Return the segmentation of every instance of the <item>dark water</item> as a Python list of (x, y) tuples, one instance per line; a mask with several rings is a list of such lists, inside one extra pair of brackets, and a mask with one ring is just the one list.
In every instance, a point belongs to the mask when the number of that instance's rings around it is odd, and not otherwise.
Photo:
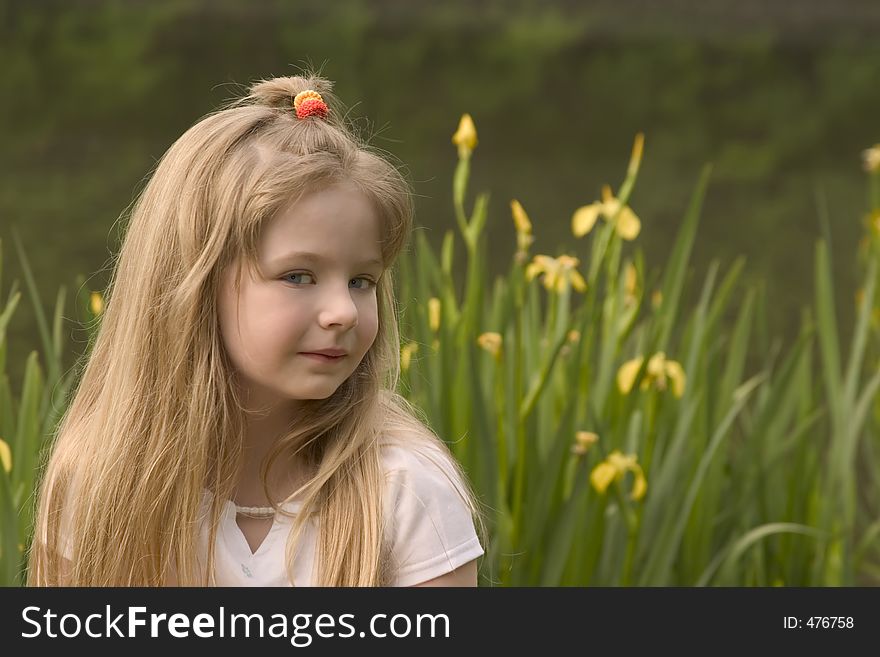
[[(481, 141), (474, 157), (471, 191), (491, 190), (489, 233), (493, 272), (503, 272), (515, 246), (508, 201), (519, 198), (532, 218), (536, 234), (535, 253), (587, 255), (587, 243), (572, 239), (569, 220), (574, 209), (597, 198), (602, 183), (621, 184), (634, 134), (646, 134), (645, 158), (631, 204), (644, 224), (638, 241), (652, 270), (665, 262), (702, 165), (711, 161), (714, 169), (692, 262), (694, 286), (700, 283), (712, 259), (721, 259), (723, 273), (740, 253), (747, 257), (746, 277), (766, 281), (773, 334), (793, 336), (803, 306), (812, 304), (814, 244), (820, 233), (816, 196), (827, 199), (842, 338), (848, 334), (858, 273), (854, 259), (866, 205), (866, 183), (859, 152), (880, 140), (877, 110), (880, 105), (880, 14), (875, 3), (760, 3), (756, 2), (436, 3), (334, 2), (319, 10), (316, 3), (160, 2), (7, 2), (0, 2), (0, 144), (0, 237), (3, 241), (3, 296), (20, 271), (10, 235), (13, 225), (24, 240), (46, 306), (81, 273), (93, 290), (106, 286), (108, 260), (118, 247), (119, 219), (157, 159), (187, 127), (255, 79), (292, 73), (309, 61), (337, 83), (337, 93), (375, 135), (373, 142), (405, 163), (417, 197), (417, 220), (435, 245), (454, 224), (450, 181), (457, 156), (449, 140), (463, 111), (473, 114)], [(10, 329), (10, 369), (14, 391), (26, 352), (39, 346), (28, 301), (23, 302)]]

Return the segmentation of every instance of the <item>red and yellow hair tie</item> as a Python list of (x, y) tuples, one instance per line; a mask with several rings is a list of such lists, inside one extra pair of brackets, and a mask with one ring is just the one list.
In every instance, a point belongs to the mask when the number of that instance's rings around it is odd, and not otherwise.
[(297, 118), (302, 119), (312, 115), (319, 115), (322, 119), (326, 117), (329, 111), (328, 107), (319, 93), (313, 90), (306, 90), (297, 94), (294, 99), (294, 106)]

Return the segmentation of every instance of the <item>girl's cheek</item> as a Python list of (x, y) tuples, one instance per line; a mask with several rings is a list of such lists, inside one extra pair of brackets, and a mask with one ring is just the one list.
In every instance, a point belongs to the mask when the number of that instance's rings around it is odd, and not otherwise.
[(292, 334), (297, 333), (299, 327), (302, 323), (302, 315), (297, 313), (293, 309), (282, 306), (278, 306), (275, 308), (264, 312), (258, 320), (258, 328), (257, 333), (261, 334), (268, 342), (273, 342), (283, 341)]
[(378, 334), (378, 312), (374, 312), (365, 320), (365, 334), (369, 336), (371, 343), (375, 340)]

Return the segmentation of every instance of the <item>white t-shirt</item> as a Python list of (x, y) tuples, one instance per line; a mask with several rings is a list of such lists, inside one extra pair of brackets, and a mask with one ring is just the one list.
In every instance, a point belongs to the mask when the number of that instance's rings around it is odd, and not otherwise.
[[(453, 482), (457, 482), (447, 456), (434, 448), (424, 448), (430, 456), (399, 445), (383, 446), (382, 459), (387, 481), (384, 500), (388, 538), (396, 572), (392, 586), (412, 586), (445, 574), (484, 554), (469, 511)], [(227, 500), (221, 513), (215, 544), (215, 578), (217, 586), (290, 586), (285, 561), (286, 544), (294, 518), (281, 514), (276, 515), (271, 529), (254, 553), (237, 524), (234, 503)], [(294, 563), (294, 577), (296, 586), (312, 586), (317, 530), (315, 520), (306, 525)], [(207, 552), (210, 493), (206, 491), (203, 498), (200, 533), (200, 553), (205, 564)], [(285, 510), (295, 514), (299, 508), (299, 501), (282, 505)]]

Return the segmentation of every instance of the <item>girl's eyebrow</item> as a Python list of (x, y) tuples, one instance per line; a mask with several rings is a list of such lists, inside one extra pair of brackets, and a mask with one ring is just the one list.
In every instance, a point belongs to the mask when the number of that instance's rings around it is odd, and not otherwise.
[[(327, 258), (324, 256), (319, 254), (307, 252), (294, 252), (275, 258), (272, 262), (280, 264), (280, 263), (295, 259), (309, 260), (319, 262), (326, 262)], [(372, 265), (383, 266), (382, 260), (377, 259), (367, 259), (356, 264), (359, 266), (368, 266)]]

